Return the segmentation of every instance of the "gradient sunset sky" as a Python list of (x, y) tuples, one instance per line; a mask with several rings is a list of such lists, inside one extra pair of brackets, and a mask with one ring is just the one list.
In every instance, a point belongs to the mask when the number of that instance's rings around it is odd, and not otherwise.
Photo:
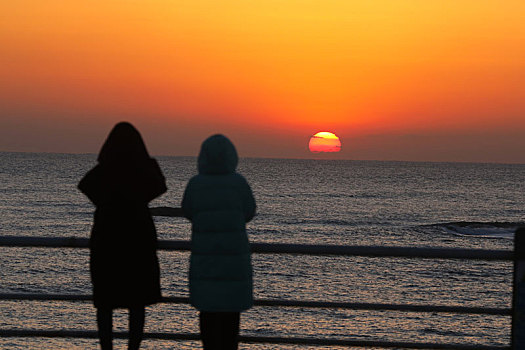
[(0, 151), (31, 151), (81, 153), (97, 153), (112, 126), (118, 121), (129, 120), (141, 131), (152, 155), (196, 155), (203, 139), (214, 133), (225, 133), (236, 145), (241, 156), (260, 157), (305, 158), (317, 157), (308, 151), (309, 137), (319, 131), (331, 131), (340, 136), (344, 149), (335, 157), (349, 159), (500, 162), (525, 163), (525, 1), (521, 0), (394, 0), (296, 0), (259, 0), (125, 1), (17, 0), (0, 3)]

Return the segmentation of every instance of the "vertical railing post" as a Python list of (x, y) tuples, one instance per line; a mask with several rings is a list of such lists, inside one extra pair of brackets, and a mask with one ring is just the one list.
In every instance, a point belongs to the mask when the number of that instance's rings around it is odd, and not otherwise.
[(525, 226), (516, 230), (514, 238), (514, 266), (513, 289), (512, 314), (511, 345), (512, 350), (525, 349)]

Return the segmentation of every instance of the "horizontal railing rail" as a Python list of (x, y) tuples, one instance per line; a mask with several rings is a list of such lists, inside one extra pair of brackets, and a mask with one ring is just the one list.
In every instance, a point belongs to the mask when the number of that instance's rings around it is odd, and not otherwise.
[[(450, 349), (463, 350), (509, 350), (510, 346), (484, 345), (444, 344), (428, 343), (423, 343), (396, 341), (379, 341), (355, 339), (324, 339), (304, 337), (286, 337), (246, 336), (241, 335), (238, 340), (243, 343), (258, 343), (277, 344), (300, 345), (333, 346), (362, 347), (398, 348), (411, 349), (435, 349), (446, 350)], [(46, 338), (97, 338), (99, 334), (95, 331), (81, 330), (0, 330), (0, 337), (23, 337)], [(144, 339), (167, 340), (190, 341), (200, 341), (200, 334), (194, 333), (176, 333), (144, 332)], [(127, 332), (114, 332), (114, 338), (126, 339), (128, 336)]]
[[(262, 254), (293, 254), (374, 257), (405, 258), (480, 260), (494, 261), (515, 261), (515, 252), (506, 250), (466, 249), (450, 248), (349, 246), (333, 245), (318, 245), (251, 243), (252, 252)], [(347, 309), (410, 312), (452, 313), (506, 316), (513, 316), (513, 308), (500, 308), (436, 305), (416, 305), (369, 303), (333, 302), (290, 300), (256, 299), (254, 305), (264, 307), (336, 308)], [(258, 343), (304, 345), (422, 349), (495, 349), (511, 349), (511, 346), (423, 343), (396, 341), (385, 341), (354, 339), (323, 339), (306, 337), (284, 337), (240, 336), (239, 341), (246, 343)], [(34, 237), (0, 236), (0, 247), (72, 248), (89, 248), (89, 239), (76, 237)], [(0, 329), (0, 337), (47, 337), (74, 338), (97, 338), (97, 332), (86, 330), (52, 330)], [(91, 295), (66, 294), (0, 293), (0, 300), (57, 301), (72, 302), (93, 300)], [(200, 334), (184, 333), (151, 333), (145, 333), (144, 338), (164, 340), (200, 340)], [(174, 240), (158, 240), (158, 249), (170, 251), (189, 251), (192, 247), (190, 241)], [(162, 302), (188, 304), (190, 298), (170, 296), (163, 298)], [(120, 338), (128, 337), (126, 332), (118, 332), (115, 337)]]
[[(406, 247), (362, 246), (322, 245), (296, 244), (262, 243), (251, 243), (251, 252), (262, 254), (293, 254), (316, 255), (356, 256), (365, 257), (386, 257), (409, 258), (450, 259), (487, 260), (510, 261), (514, 260), (514, 252), (507, 250), (444, 248)], [(0, 247), (35, 247), (58, 248), (89, 248), (89, 239), (76, 237), (40, 237), (18, 236), (0, 236)], [(190, 251), (191, 245), (190, 241), (176, 240), (158, 240), (158, 250)]]
[[(468, 314), (511, 316), (511, 308), (505, 308), (472, 307), (462, 306), (434, 305), (400, 304), (366, 303), (344, 302), (334, 302), (291, 300), (263, 299), (256, 299), (253, 306), (276, 307), (317, 308), (330, 308), (360, 310), (391, 311), (407, 312), (426, 313), (445, 313)], [(86, 294), (47, 294), (25, 293), (0, 293), (0, 300), (49, 301), (66, 301), (70, 302), (81, 301), (91, 301), (93, 296)], [(168, 296), (161, 299), (160, 303), (189, 304), (191, 300), (187, 297), (182, 297)]]

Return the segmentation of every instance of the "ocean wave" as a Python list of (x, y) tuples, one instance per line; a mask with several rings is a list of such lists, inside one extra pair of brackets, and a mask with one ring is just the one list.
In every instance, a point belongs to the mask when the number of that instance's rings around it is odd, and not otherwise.
[(308, 226), (312, 225), (329, 226), (355, 226), (357, 222), (337, 219), (299, 219), (297, 220), (283, 220), (282, 223), (288, 225), (301, 225)]
[(436, 228), (441, 230), (444, 232), (458, 236), (468, 236), (480, 238), (490, 238), (513, 239), (516, 229), (520, 227), (525, 226), (525, 222), (472, 222), (461, 221), (457, 222), (440, 223), (426, 226)]

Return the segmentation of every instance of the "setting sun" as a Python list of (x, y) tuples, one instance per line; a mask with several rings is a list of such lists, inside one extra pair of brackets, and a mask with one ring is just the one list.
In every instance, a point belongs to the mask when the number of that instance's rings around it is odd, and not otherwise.
[(317, 133), (310, 138), (309, 145), (309, 150), (314, 153), (325, 152), (339, 152), (341, 149), (341, 143), (339, 138), (335, 134), (330, 132), (323, 131)]

